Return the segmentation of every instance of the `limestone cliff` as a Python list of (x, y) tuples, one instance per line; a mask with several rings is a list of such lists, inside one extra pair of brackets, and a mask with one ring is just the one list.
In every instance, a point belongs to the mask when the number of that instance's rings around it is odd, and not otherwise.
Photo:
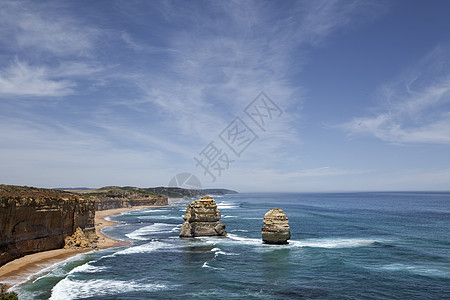
[(226, 236), (225, 224), (219, 221), (221, 217), (220, 211), (218, 209), (214, 199), (210, 197), (204, 197), (199, 200), (191, 202), (187, 207), (185, 216), (183, 218), (185, 221), (181, 228), (180, 237), (215, 236)]
[(290, 232), (289, 221), (282, 209), (272, 209), (265, 214), (263, 221), (264, 225), (261, 230), (262, 230), (262, 239), (265, 243), (272, 244), (286, 244), (290, 237)]
[(161, 194), (157, 194), (146, 189), (134, 187), (127, 187), (109, 186), (94, 190), (82, 191), (82, 196), (91, 199), (95, 201), (95, 207), (96, 211), (120, 208), (126, 208), (134, 206), (155, 206), (168, 205), (168, 200), (167, 196)]
[(78, 227), (92, 240), (96, 238), (94, 223), (95, 210), (93, 201), (75, 195), (70, 193), (57, 190), (15, 186), (0, 185), (0, 266), (16, 258), (32, 253), (65, 247), (65, 238), (72, 235)]

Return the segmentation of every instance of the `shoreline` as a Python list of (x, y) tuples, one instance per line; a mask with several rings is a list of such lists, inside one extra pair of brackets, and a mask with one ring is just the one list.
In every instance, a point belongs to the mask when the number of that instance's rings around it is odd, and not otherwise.
[(6, 284), (7, 288), (9, 289), (26, 281), (32, 276), (47, 268), (64, 261), (76, 255), (93, 251), (117, 247), (123, 247), (133, 244), (127, 241), (113, 239), (102, 232), (102, 228), (113, 226), (120, 222), (108, 221), (106, 218), (114, 216), (124, 212), (153, 208), (160, 208), (173, 206), (169, 205), (153, 206), (135, 206), (128, 208), (120, 208), (108, 210), (96, 211), (94, 221), (96, 233), (98, 237), (97, 248), (75, 249), (57, 249), (34, 253), (13, 260), (0, 267), (0, 283)]

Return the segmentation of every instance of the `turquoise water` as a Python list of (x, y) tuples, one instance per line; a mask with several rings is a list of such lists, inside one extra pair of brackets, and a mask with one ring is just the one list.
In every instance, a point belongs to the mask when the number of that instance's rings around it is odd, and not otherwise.
[[(106, 234), (116, 238), (133, 241), (133, 246), (98, 251), (80, 255), (64, 263), (41, 272), (19, 287), (19, 295), (25, 299), (284, 299), (450, 299), (450, 193), (398, 193), (239, 194), (215, 197), (230, 236), (189, 239), (177, 238), (188, 201), (179, 201), (174, 207), (134, 211), (113, 218), (121, 223), (117, 226), (104, 229)], [(261, 242), (262, 217), (271, 208), (282, 208), (290, 219), (291, 239), (289, 245), (266, 245)]]

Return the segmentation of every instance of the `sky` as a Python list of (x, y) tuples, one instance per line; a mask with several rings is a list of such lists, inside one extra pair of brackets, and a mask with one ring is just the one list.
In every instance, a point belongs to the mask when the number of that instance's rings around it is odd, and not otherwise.
[(297, 192), (450, 190), (450, 1), (381, 1), (346, 0), (308, 1), (18, 1), (0, 0), (0, 183), (44, 187), (99, 187), (109, 185), (149, 187), (166, 186), (175, 177), (183, 184), (182, 172), (196, 176), (204, 188), (228, 188), (243, 192)]

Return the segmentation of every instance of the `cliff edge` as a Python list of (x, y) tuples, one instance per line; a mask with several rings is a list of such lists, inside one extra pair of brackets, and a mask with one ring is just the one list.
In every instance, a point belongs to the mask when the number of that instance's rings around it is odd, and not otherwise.
[(95, 203), (95, 210), (97, 211), (121, 208), (127, 208), (135, 206), (163, 206), (168, 205), (168, 200), (167, 196), (149, 191), (147, 189), (134, 187), (128, 187), (108, 186), (97, 189), (84, 191), (76, 191), (85, 198), (92, 199)]
[(86, 247), (95, 247), (96, 236), (94, 219), (95, 215), (94, 200), (85, 199), (74, 194), (57, 190), (7, 185), (0, 185), (0, 266), (16, 258), (37, 252), (61, 248), (65, 246), (66, 237), (72, 236), (79, 228), (92, 243)]

